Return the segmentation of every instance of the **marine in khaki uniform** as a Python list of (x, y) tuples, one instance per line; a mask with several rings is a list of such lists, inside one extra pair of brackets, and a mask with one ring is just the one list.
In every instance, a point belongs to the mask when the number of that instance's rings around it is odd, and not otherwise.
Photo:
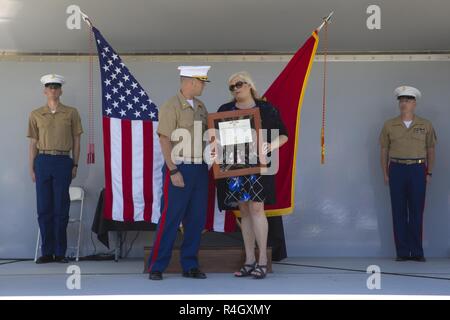
[(39, 264), (53, 262), (67, 263), (68, 261), (65, 257), (67, 246), (66, 228), (68, 223), (70, 202), (69, 193), (69, 187), (72, 179), (76, 177), (80, 150), (80, 136), (83, 131), (80, 118), (77, 109), (63, 105), (60, 101), (61, 88), (65, 81), (62, 76), (52, 74), (41, 77), (41, 83), (45, 86), (44, 93), (47, 98), (47, 104), (31, 112), (29, 119), (28, 132), (27, 136), (30, 140), (29, 153), (29, 169), (32, 180), (36, 185), (37, 207), (38, 219), (42, 242), (42, 256), (35, 262)]
[(208, 166), (203, 160), (203, 135), (206, 129), (208, 113), (204, 104), (195, 97), (201, 95), (208, 79), (207, 74), (210, 66), (180, 66), (181, 91), (162, 105), (159, 112), (159, 123), (157, 131), (159, 135), (161, 148), (165, 161), (163, 168), (163, 193), (161, 203), (161, 215), (154, 241), (153, 249), (149, 259), (149, 279), (154, 280), (162, 280), (162, 274), (169, 264), (171, 254), (178, 228), (182, 222), (184, 230), (184, 237), (181, 249), (181, 263), (184, 277), (203, 279), (207, 276), (200, 271), (197, 257), (202, 232), (205, 225), (206, 217), (208, 189)]
[(381, 147), (381, 162), (385, 183), (389, 185), (390, 191), (393, 220), (394, 234), (397, 256), (397, 261), (411, 260), (424, 262), (425, 260), (422, 242), (423, 215), (425, 203), (426, 186), (431, 180), (435, 156), (436, 134), (431, 122), (415, 115), (416, 100), (422, 96), (418, 89), (407, 86), (401, 86), (394, 91), (399, 102), (400, 116), (386, 121), (381, 132), (379, 140)]

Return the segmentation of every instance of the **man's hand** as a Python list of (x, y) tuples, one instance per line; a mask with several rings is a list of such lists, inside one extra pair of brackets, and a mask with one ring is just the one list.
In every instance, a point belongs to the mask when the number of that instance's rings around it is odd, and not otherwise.
[(183, 187), (185, 186), (183, 177), (181, 173), (179, 172), (178, 172), (175, 174), (170, 176), (172, 184), (176, 187), (184, 188)]
[(32, 138), (31, 140), (30, 138), (29, 149), (29, 170), (32, 181), (34, 184), (36, 181), (35, 171), (34, 168), (34, 164), (37, 154), (38, 150), (37, 149), (37, 140)]
[(75, 178), (77, 174), (77, 167), (73, 167), (72, 172), (72, 179), (76, 179)]
[(388, 174), (384, 174), (384, 181), (385, 185), (389, 185), (389, 175)]
[(427, 174), (426, 179), (427, 184), (431, 183), (432, 178), (433, 177)]
[(217, 152), (216, 154), (216, 149), (214, 148), (215, 149), (211, 149), (210, 156), (210, 160), (211, 164), (215, 162), (216, 160), (217, 162), (218, 156)]
[(389, 183), (389, 164), (388, 153), (388, 149), (384, 147), (381, 147), (380, 156), (380, 162), (382, 170), (384, 177), (384, 181), (385, 185), (388, 185)]

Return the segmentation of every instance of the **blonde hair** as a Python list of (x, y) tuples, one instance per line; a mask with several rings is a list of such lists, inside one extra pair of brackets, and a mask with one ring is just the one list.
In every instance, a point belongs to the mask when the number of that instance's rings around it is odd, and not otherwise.
[(261, 98), (258, 93), (254, 82), (249, 73), (245, 71), (241, 71), (231, 75), (228, 80), (228, 84), (230, 84), (232, 80), (236, 79), (236, 78), (245, 82), (251, 87), (251, 92), (253, 99), (257, 100), (261, 100)]

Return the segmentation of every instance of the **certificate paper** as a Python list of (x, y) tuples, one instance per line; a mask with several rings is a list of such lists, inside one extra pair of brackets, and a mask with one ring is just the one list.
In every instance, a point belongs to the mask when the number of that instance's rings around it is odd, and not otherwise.
[(252, 131), (251, 126), (250, 119), (243, 119), (241, 120), (237, 120), (220, 122), (218, 123), (220, 139), (220, 142), (222, 146), (249, 143), (253, 142)]

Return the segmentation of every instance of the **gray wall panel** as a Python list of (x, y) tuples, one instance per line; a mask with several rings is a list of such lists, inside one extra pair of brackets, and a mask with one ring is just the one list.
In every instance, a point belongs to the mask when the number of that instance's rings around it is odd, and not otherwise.
[[(314, 63), (303, 106), (297, 164), (295, 213), (284, 220), (289, 256), (391, 256), (395, 254), (388, 190), (383, 184), (379, 161), (378, 135), (384, 120), (398, 114), (397, 104), (393, 96), (394, 87), (405, 83), (421, 88), (424, 98), (418, 102), (418, 114), (432, 121), (438, 134), (437, 158), (433, 180), (428, 189), (424, 231), (425, 254), (429, 256), (443, 257), (449, 254), (450, 226), (449, 219), (450, 197), (449, 142), (450, 130), (447, 124), (450, 117), (450, 62), (333, 62), (329, 64), (327, 130), (327, 163), (320, 166), (320, 127), (321, 123), (322, 63)], [(84, 62), (4, 62), (0, 63), (0, 94), (2, 101), (0, 124), (1, 147), (0, 168), (0, 257), (33, 257), (37, 229), (35, 195), (34, 187), (28, 175), (27, 159), (28, 155), (26, 133), (28, 113), (45, 102), (39, 80), (42, 74), (53, 72), (66, 75), (68, 83), (64, 88), (63, 103), (78, 107), (82, 117), (85, 133), (82, 137), (82, 149), (79, 173), (72, 185), (83, 185), (87, 192), (84, 222), (83, 255), (92, 253), (90, 229), (98, 195), (103, 184), (103, 165), (99, 82), (97, 68), (95, 73), (96, 139), (96, 165), (86, 166), (88, 67)], [(203, 99), (210, 111), (215, 111), (218, 105), (229, 99), (225, 81), (231, 73), (244, 69), (252, 73), (262, 93), (286, 64), (279, 62), (219, 62), (212, 64), (211, 77), (213, 82), (207, 86)], [(156, 103), (160, 104), (177, 90), (177, 62), (128, 62), (129, 67)], [(141, 256), (143, 244), (149, 241), (150, 233), (142, 233), (130, 255)], [(104, 251), (98, 243), (98, 251)]]

